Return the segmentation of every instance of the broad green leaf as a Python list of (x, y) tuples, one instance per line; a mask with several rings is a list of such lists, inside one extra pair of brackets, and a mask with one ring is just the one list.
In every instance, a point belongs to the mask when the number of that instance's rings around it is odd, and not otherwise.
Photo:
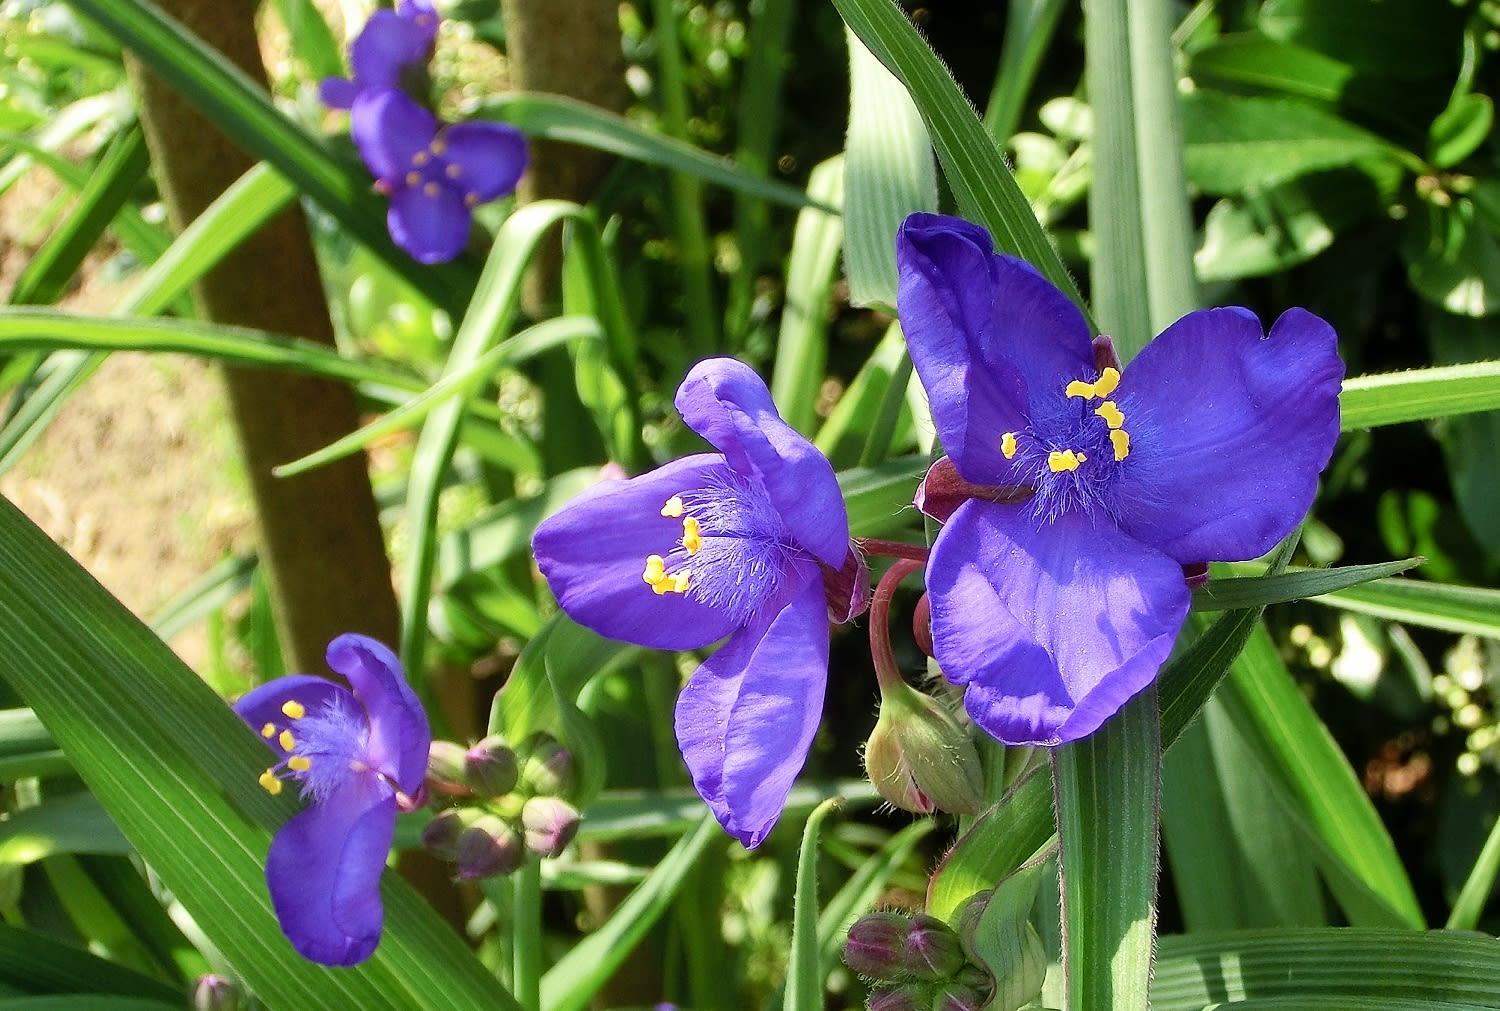
[(1485, 361), (1468, 364), (1356, 377), (1345, 380), (1340, 397), (1341, 429), (1349, 431), (1411, 421), (1427, 420), (1496, 409), (1500, 404), (1500, 361)]
[(1308, 599), (1313, 602), (1408, 624), (1500, 639), (1500, 590), (1438, 583), (1409, 579), (1382, 580)]
[(910, 510), (913, 490), (929, 465), (926, 457), (905, 457), (870, 466), (840, 471), (837, 476), (849, 516), (852, 537), (878, 536), (912, 525), (914, 518)]
[(1235, 194), (1255, 186), (1267, 186), (1316, 171), (1344, 167), (1362, 159), (1397, 155), (1383, 139), (1315, 106), (1289, 99), (1236, 96), (1199, 90), (1181, 98), (1188, 180), (1205, 192), (1213, 194)]
[(332, 973), (297, 956), (281, 935), (265, 892), (263, 862), (272, 829), (298, 807), (292, 797), (272, 798), (257, 786), (254, 773), (265, 765), (265, 748), (224, 703), (155, 637), (12, 507), (0, 502), (0, 654), (7, 657), (2, 674), (25, 698), (117, 825), (214, 944), (273, 1009), (376, 1007), (394, 1003), (411, 1008), (507, 1008), (514, 1004), (459, 940), (412, 891), (390, 874), (382, 881), (387, 920), (382, 943), (373, 957), (361, 966)]
[(1459, 9), (1430, 4), (1425, 0), (1379, 0), (1378, 8), (1368, 0), (1269, 0), (1260, 7), (1255, 24), (1270, 38), (1303, 46), (1387, 79), (1407, 81), (1441, 75), (1448, 61), (1458, 61), (1463, 16)]
[(85, 993), (118, 995), (158, 1000), (180, 1007), (182, 995), (164, 982), (122, 967), (112, 962), (52, 939), (38, 932), (0, 924), (0, 983), (24, 993), (68, 995), (72, 1000)]
[(1500, 234), (1478, 214), (1471, 199), (1465, 196), (1444, 204), (1425, 202), (1415, 204), (1407, 218), (1401, 248), (1411, 286), (1424, 298), (1448, 312), (1463, 316), (1482, 317), (1500, 312)]
[[(830, 284), (835, 280), (839, 253), (845, 238), (845, 220), (809, 206), (798, 213), (786, 269), (787, 285), (770, 387), (774, 401), (787, 424), (808, 435), (816, 425), (818, 394), (825, 378), (828, 341), (828, 305)], [(810, 175), (807, 194), (821, 202), (842, 203), (844, 195), (844, 156), (837, 156), (814, 167)]]
[(988, 889), (1039, 857), (1055, 845), (1052, 787), (1047, 773), (1038, 767), (1016, 782), (994, 807), (982, 814), (939, 863), (930, 880), (926, 900), (926, 911), (941, 919), (951, 920), (962, 903), (977, 893)]
[[(1310, 928), (1162, 936), (1151, 996), (1155, 1011), (1197, 1011), (1211, 1007), (1237, 1007), (1239, 1001), (1283, 998), (1301, 1002), (1292, 1006), (1307, 1009), (1329, 1007), (1382, 1007), (1377, 1001), (1406, 1001), (1408, 1007), (1456, 1005), (1466, 1007), (1497, 1008), (1495, 980), (1500, 977), (1500, 948), (1492, 938), (1454, 932), (1343, 928)], [(1324, 1003), (1343, 998), (1344, 1004)], [(1348, 1003), (1359, 998), (1371, 1003)]]
[(897, 279), (895, 238), (899, 225), (911, 212), (936, 210), (938, 194), (932, 148), (922, 118), (905, 87), (882, 66), (852, 31), (846, 31), (850, 62), (850, 112), (844, 159), (846, 248), (845, 263), (851, 305), (895, 307)]
[(1211, 44), (1193, 52), (1189, 64), (1189, 75), (1201, 86), (1231, 86), (1226, 91), (1248, 87), (1331, 103), (1338, 102), (1355, 73), (1353, 67), (1318, 51), (1275, 40), (1254, 31), (1222, 36)]
[(79, 793), (15, 812), (0, 824), (0, 863), (30, 863), (58, 853), (87, 853), (121, 855), (133, 854), (134, 850), (93, 796), (87, 793)]
[(1437, 168), (1451, 168), (1472, 154), (1489, 135), (1494, 121), (1494, 106), (1488, 95), (1469, 93), (1456, 96), (1432, 124), (1429, 133), (1429, 159)]
[(819, 842), (823, 821), (841, 805), (841, 798), (831, 798), (815, 808), (804, 825), (796, 872), (792, 928), (792, 945), (783, 1004), (785, 1011), (799, 1011), (822, 1003), (824, 970), (822, 965), (818, 931), (818, 893), (817, 870), (819, 854)]

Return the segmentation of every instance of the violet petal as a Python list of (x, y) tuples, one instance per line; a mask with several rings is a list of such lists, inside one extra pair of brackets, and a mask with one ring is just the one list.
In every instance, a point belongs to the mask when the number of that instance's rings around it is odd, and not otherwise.
[(390, 776), (408, 794), (414, 794), (424, 779), (431, 736), (427, 718), (419, 700), (407, 682), (399, 660), (392, 651), (378, 641), (362, 635), (344, 634), (334, 639), (327, 648), (326, 659), (331, 669), (346, 677), (369, 719), (370, 729), (366, 752), (375, 770)]
[(453, 178), (453, 185), (467, 194), (472, 194), (479, 204), (513, 192), (529, 161), (525, 136), (512, 125), (496, 122), (472, 121), (443, 128), (441, 137), (444, 147), (444, 158), (450, 167), (457, 166), (460, 174)]
[(391, 196), (387, 217), (388, 229), (395, 244), (419, 262), (426, 264), (446, 262), (458, 256), (466, 246), (472, 221), (472, 211), (465, 203), (461, 192), (455, 187), (429, 182), (420, 186), (398, 188)]
[(436, 118), (401, 92), (395, 90), (363, 91), (351, 107), (351, 134), (366, 165), (375, 177), (393, 187), (404, 185), (404, 179), (413, 166), (413, 158), (428, 148), (439, 128)]

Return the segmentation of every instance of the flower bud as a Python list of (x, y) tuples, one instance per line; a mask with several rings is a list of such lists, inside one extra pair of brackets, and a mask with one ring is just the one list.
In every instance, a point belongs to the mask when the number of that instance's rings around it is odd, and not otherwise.
[(194, 990), (192, 1006), (195, 1011), (237, 1011), (242, 1005), (240, 988), (232, 981), (214, 974), (205, 974), (199, 978)]
[(474, 880), (508, 874), (520, 866), (526, 856), (520, 835), (510, 824), (492, 815), (480, 815), (457, 838), (455, 859), (457, 876), (460, 880)]
[(896, 979), (901, 977), (902, 951), (909, 925), (909, 918), (903, 914), (891, 912), (874, 912), (861, 917), (850, 926), (842, 953), (845, 964), (857, 973), (875, 979)]
[(565, 850), (576, 834), (580, 819), (579, 813), (568, 803), (556, 797), (533, 797), (526, 801), (521, 814), (526, 847), (539, 856), (546, 858), (555, 858)]
[(909, 987), (879, 987), (870, 993), (866, 1005), (867, 1011), (922, 1011), (920, 1003)]
[(442, 795), (458, 797), (467, 797), (473, 795), (466, 781), (465, 766), (465, 749), (455, 742), (444, 740), (433, 740), (430, 745), (427, 766), (427, 785), (432, 792)]
[(532, 738), (530, 749), (522, 765), (520, 781), (526, 792), (532, 795), (549, 796), (569, 796), (576, 785), (576, 777), (572, 755), (562, 744), (548, 734), (540, 733)]
[(914, 638), (920, 650), (928, 657), (932, 657), (934, 653), (931, 626), (931, 604), (929, 595), (924, 592), (918, 599), (914, 609), (912, 621)]
[(515, 789), (519, 779), (519, 764), (514, 752), (500, 735), (489, 735), (468, 749), (464, 756), (465, 781), (477, 796), (488, 798), (501, 796)]
[(966, 964), (967, 960), (958, 935), (941, 920), (926, 914), (917, 914), (913, 919), (907, 932), (901, 952), (902, 966), (916, 978), (931, 981), (948, 979), (958, 973)]
[(930, 1005), (932, 1011), (978, 1011), (986, 1005), (986, 1000), (981, 991), (956, 983), (948, 983), (939, 988)]
[(447, 809), (436, 814), (423, 828), (421, 834), (422, 846), (439, 859), (451, 862), (456, 858), (458, 841), (466, 826), (464, 813), (457, 809)]
[(971, 815), (979, 811), (983, 795), (983, 779), (978, 755), (966, 731), (940, 702), (902, 683), (892, 687), (882, 686), (880, 716), (864, 751), (868, 777), (884, 799), (898, 808), (920, 814), (930, 814), (934, 809)]

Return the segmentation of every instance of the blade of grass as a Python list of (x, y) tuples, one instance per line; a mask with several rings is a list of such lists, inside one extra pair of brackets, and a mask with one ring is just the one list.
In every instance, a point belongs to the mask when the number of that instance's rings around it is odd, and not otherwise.
[(797, 865), (793, 916), (791, 954), (783, 1003), (784, 1011), (798, 1011), (822, 1004), (823, 973), (818, 932), (818, 903), (817, 870), (820, 837), (823, 821), (842, 804), (841, 798), (830, 798), (815, 808), (805, 823)]

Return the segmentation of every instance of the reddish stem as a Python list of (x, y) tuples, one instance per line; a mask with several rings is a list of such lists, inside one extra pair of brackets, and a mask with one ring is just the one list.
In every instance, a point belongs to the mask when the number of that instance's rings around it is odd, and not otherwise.
[(880, 579), (875, 590), (869, 611), (870, 619), (869, 630), (871, 654), (878, 682), (883, 690), (892, 689), (905, 682), (898, 669), (890, 638), (889, 618), (893, 595), (899, 583), (910, 574), (922, 568), (923, 560), (902, 558), (894, 563)]
[(929, 556), (930, 550), (927, 546), (874, 538), (855, 538), (855, 543), (866, 556), (887, 557), (912, 560), (924, 564)]

